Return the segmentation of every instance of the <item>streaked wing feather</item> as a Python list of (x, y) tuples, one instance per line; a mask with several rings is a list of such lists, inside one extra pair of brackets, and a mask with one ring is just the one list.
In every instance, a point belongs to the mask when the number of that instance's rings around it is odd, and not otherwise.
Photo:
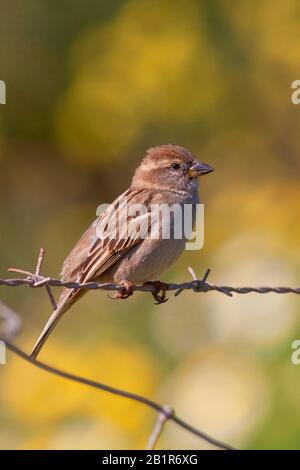
[[(127, 190), (105, 211), (100, 216), (89, 228), (72, 251), (66, 260), (63, 266), (62, 276), (66, 279), (75, 279), (79, 282), (87, 282), (99, 276), (107, 270), (131, 249), (142, 240), (141, 236), (128, 236), (126, 231), (118, 237), (111, 237), (112, 233), (109, 236), (97, 237), (97, 223), (101, 222), (105, 226), (110, 219), (113, 210), (122, 210), (125, 204), (137, 197), (139, 200), (139, 195), (144, 191), (132, 190)], [(130, 218), (130, 223), (135, 221), (144, 220), (147, 216), (147, 223), (149, 219), (147, 212), (143, 217), (139, 216)]]
[[(132, 248), (143, 240), (136, 232), (136, 236), (129, 236), (125, 237), (125, 232), (121, 238), (112, 238), (105, 244), (105, 239), (98, 239), (91, 250), (89, 254), (82, 272), (82, 276), (79, 282), (85, 282), (96, 276), (98, 277), (106, 271)], [(106, 247), (103, 247), (104, 243)], [(147, 216), (147, 221), (149, 220)]]

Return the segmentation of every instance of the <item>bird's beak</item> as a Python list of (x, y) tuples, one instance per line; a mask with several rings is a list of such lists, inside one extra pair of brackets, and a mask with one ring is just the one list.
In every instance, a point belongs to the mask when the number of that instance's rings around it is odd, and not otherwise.
[(214, 168), (207, 164), (201, 162), (195, 162), (189, 169), (189, 176), (193, 178), (195, 178), (211, 172), (214, 171)]

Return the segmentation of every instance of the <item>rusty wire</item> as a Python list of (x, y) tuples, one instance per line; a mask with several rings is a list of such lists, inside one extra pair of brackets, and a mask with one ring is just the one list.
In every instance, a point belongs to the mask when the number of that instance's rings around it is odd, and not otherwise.
[[(199, 280), (197, 279), (187, 282), (179, 283), (165, 283), (166, 291), (175, 291), (175, 296), (186, 290), (191, 290), (197, 293), (206, 293), (212, 291), (216, 291), (231, 297), (235, 294), (245, 294), (252, 293), (265, 294), (269, 293), (284, 294), (292, 293), (293, 294), (300, 294), (300, 287), (289, 287), (283, 286), (273, 287), (267, 286), (241, 287), (225, 286), (212, 284), (207, 281), (207, 277), (210, 272), (209, 268), (205, 274), (204, 278)], [(54, 278), (40, 275), (36, 276), (34, 274), (21, 270), (13, 270), (29, 276), (26, 278), (16, 278), (0, 279), (0, 285), (15, 287), (22, 285), (34, 288), (45, 287), (66, 287), (72, 289), (102, 290), (107, 291), (119, 291), (125, 288), (121, 285), (110, 283), (101, 283), (93, 282), (81, 283), (73, 281), (64, 281)], [(150, 284), (144, 284), (142, 285), (133, 285), (133, 292), (155, 292), (155, 287)]]

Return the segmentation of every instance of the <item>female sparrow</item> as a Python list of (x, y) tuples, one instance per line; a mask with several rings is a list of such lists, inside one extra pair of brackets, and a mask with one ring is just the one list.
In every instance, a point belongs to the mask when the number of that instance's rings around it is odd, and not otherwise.
[[(64, 262), (61, 275), (63, 281), (76, 281), (82, 283), (93, 281), (101, 283), (110, 282), (124, 285), (124, 289), (115, 297), (126, 298), (131, 294), (132, 283), (144, 283), (155, 279), (177, 259), (184, 249), (186, 240), (183, 235), (180, 239), (174, 235), (174, 217), (169, 220), (170, 236), (164, 237), (161, 230), (161, 218), (159, 225), (158, 236), (154, 237), (150, 235), (153, 221), (150, 216), (150, 212), (155, 205), (165, 205), (169, 207), (175, 204), (183, 209), (186, 204), (194, 206), (199, 202), (198, 190), (199, 188), (198, 177), (214, 170), (207, 164), (198, 162), (194, 156), (187, 150), (179, 146), (169, 144), (156, 147), (150, 149), (135, 172), (129, 189), (116, 199), (94, 222), (83, 235)], [(34, 347), (31, 354), (32, 359), (36, 358), (52, 331), (63, 315), (87, 290), (64, 288), (57, 305)], [(117, 215), (118, 223), (113, 231), (107, 229), (113, 215)], [(144, 212), (140, 212), (128, 215), (133, 207), (142, 207), (146, 208)], [(135, 229), (142, 225), (143, 229), (128, 232), (128, 227), (133, 221)], [(125, 219), (122, 212), (125, 205), (127, 209)], [(164, 300), (164, 298), (155, 297), (159, 300)]]

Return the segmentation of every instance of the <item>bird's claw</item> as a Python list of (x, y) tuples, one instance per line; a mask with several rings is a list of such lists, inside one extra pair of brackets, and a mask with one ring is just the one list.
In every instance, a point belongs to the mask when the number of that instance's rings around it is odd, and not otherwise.
[(151, 292), (156, 302), (154, 303), (157, 305), (164, 303), (168, 301), (168, 298), (166, 297), (166, 293), (168, 289), (168, 285), (167, 284), (160, 281), (150, 281), (145, 283), (146, 285), (150, 285), (154, 287), (156, 291)]
[(134, 285), (132, 282), (125, 280), (123, 281), (121, 281), (120, 284), (122, 287), (118, 290), (116, 294), (112, 295), (113, 296), (109, 295), (109, 297), (112, 299), (126, 299), (134, 294)]

